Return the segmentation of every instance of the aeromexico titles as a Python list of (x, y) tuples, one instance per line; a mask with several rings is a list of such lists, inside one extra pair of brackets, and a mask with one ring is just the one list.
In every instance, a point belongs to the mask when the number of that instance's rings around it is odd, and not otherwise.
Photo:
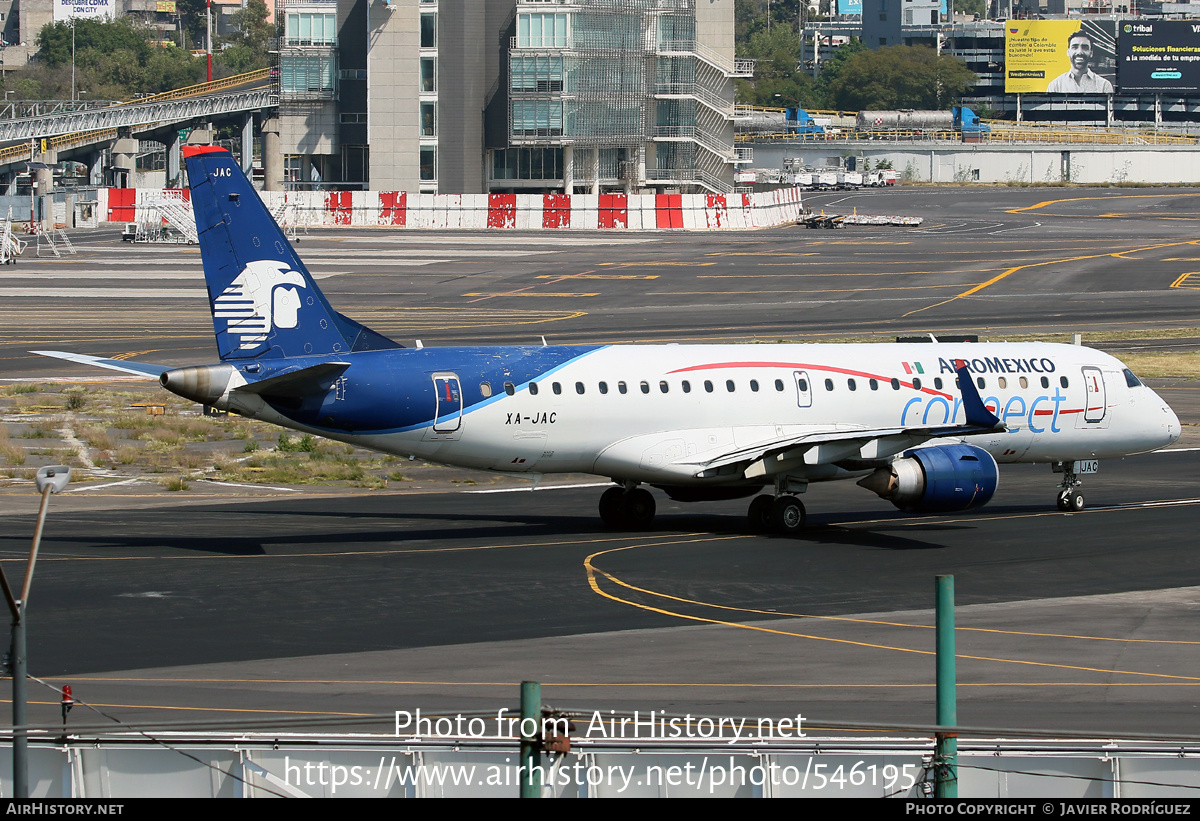
[(646, 527), (655, 515), (651, 486), (680, 501), (750, 498), (750, 526), (787, 534), (802, 529), (806, 513), (798, 497), (811, 482), (851, 478), (907, 512), (965, 511), (988, 503), (997, 488), (999, 462), (1050, 462), (1061, 475), (1057, 503), (1064, 511), (1084, 508), (1079, 475), (1094, 470), (1096, 460), (1152, 451), (1174, 442), (1180, 434), (1179, 420), (1166, 403), (1114, 357), (1086, 347), (1035, 343), (969, 344), (559, 346), (407, 348), (334, 311), (227, 150), (188, 146), (184, 151), (221, 363), (179, 368), (58, 352), (41, 352), (108, 368), (158, 376), (164, 388), (199, 403), (355, 445), (462, 467), (526, 474), (590, 473), (613, 479), (600, 498), (600, 515), (609, 526)]

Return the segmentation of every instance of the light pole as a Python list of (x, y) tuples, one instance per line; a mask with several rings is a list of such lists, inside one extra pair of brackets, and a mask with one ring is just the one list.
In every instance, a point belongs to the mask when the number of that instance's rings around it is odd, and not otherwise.
[(212, 82), (212, 29), (211, 0), (206, 0), (206, 25), (207, 43), (206, 47), (207, 65), (207, 82)]
[(32, 579), (50, 495), (63, 489), (69, 481), (71, 470), (67, 465), (41, 467), (37, 472), (35, 480), (42, 497), (29, 557), (19, 598), (14, 595), (0, 566), (0, 583), (12, 617), (11, 644), (9, 659), (13, 690), (12, 709), (13, 737), (13, 798), (24, 799), (29, 797), (28, 770), (28, 727), (26, 705), (27, 658), (26, 653), (26, 613)]
[(72, 67), (72, 78), (71, 83), (72, 97), (72, 101), (75, 101), (76, 97), (75, 88), (76, 90), (75, 75), (75, 18), (71, 17), (71, 45)]

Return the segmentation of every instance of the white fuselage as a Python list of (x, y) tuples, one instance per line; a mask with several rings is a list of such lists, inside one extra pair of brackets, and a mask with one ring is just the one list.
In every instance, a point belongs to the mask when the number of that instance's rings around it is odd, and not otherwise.
[[(512, 386), (511, 396), (502, 385), (490, 385), (491, 398), (438, 416), (436, 424), (397, 433), (336, 437), (365, 446), (458, 466), (509, 472), (580, 472), (655, 484), (733, 484), (752, 478), (739, 472), (702, 473), (704, 464), (759, 443), (806, 435), (961, 424), (966, 420), (954, 371), (955, 360), (966, 361), (982, 399), (1008, 430), (964, 439), (990, 452), (999, 463), (1044, 462), (1110, 458), (1154, 450), (1177, 440), (1181, 429), (1176, 415), (1151, 389), (1128, 377), (1124, 365), (1112, 356), (1086, 347), (1039, 343), (927, 344), (709, 345), (615, 346), (592, 350), (535, 379)], [(816, 450), (788, 471), (805, 482), (853, 475), (833, 463), (893, 456), (865, 446), (859, 454), (832, 447), (823, 456)], [(253, 414), (278, 423), (269, 408)]]

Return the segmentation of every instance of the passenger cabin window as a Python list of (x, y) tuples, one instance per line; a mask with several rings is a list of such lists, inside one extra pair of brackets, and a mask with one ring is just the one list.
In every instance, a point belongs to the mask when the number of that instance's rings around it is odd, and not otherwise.
[(492, 396), (492, 388), (490, 382), (484, 381), (480, 383), (480, 392), (482, 396), (486, 398)]
[(896, 378), (891, 378), (891, 386), (893, 390), (900, 390), (900, 381)]
[(529, 382), (529, 391), (530, 395), (537, 395), (539, 389), (538, 384), (534, 382)]
[(1006, 389), (1007, 385), (1006, 377), (998, 377), (998, 387), (1001, 389)]
[(1020, 388), (1024, 389), (1028, 389), (1028, 381), (1026, 377), (1022, 376), (1019, 379)]
[(750, 388), (752, 392), (756, 392), (760, 389), (757, 380), (750, 380)]
[(726, 385), (727, 391), (731, 393), (735, 391), (735, 385), (733, 380), (727, 380)]
[(1047, 376), (1042, 376), (1040, 380), (1041, 386), (1045, 389), (1049, 387), (1049, 380)]
[(855, 379), (851, 378), (847, 380), (847, 384), (850, 391), (856, 391), (856, 383)]
[(606, 382), (602, 381), (598, 383), (598, 390), (601, 395), (606, 395), (608, 392), (608, 386)]
[(1060, 376), (1060, 384), (1062, 388), (1068, 388), (1069, 384), (1068, 378), (1065, 376)]
[(512, 382), (505, 382), (504, 387), (505, 393), (510, 396), (514, 396), (516, 391), (515, 386)]
[(576, 382), (575, 385), (576, 392), (581, 395), (585, 393), (585, 387), (583, 382)]
[(784, 382), (777, 378), (774, 382), (775, 388), (778, 392), (784, 391)]
[(935, 377), (934, 381), (934, 385), (935, 389), (940, 390), (943, 388), (943, 380), (939, 377)]
[(982, 377), (978, 377), (976, 380), (977, 387), (980, 389), (984, 389), (986, 386), (986, 380)]
[(650, 391), (650, 387), (647, 381), (640, 381), (640, 389), (643, 394), (648, 394)]
[(559, 395), (562, 393), (562, 388), (561, 384), (557, 382), (552, 382), (552, 390), (554, 394)]
[(686, 393), (690, 393), (691, 389), (690, 382), (684, 379), (681, 383), (682, 392)]
[(832, 379), (827, 378), (824, 382), (826, 391), (831, 391), (835, 388)]
[(714, 389), (713, 382), (706, 380), (704, 383), (704, 387), (707, 392), (711, 393)]
[(918, 378), (914, 378), (912, 381), (913, 388), (917, 390), (921, 390), (921, 380)]
[(627, 384), (623, 381), (618, 381), (618, 392), (621, 394), (627, 394)]
[(807, 392), (809, 389), (808, 385), (807, 380), (801, 378), (798, 382), (798, 389), (802, 392)]
[(869, 386), (872, 391), (878, 391), (878, 381), (873, 378), (869, 380)]
[(659, 386), (660, 392), (664, 394), (668, 393), (669, 389), (669, 385), (667, 381), (663, 380), (665, 381), (660, 381)]

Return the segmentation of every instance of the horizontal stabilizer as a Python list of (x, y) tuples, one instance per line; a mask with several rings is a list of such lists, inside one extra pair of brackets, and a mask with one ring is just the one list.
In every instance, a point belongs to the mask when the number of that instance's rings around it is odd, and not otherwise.
[(330, 382), (336, 379), (351, 365), (347, 362), (326, 362), (313, 366), (288, 372), (244, 385), (235, 389), (237, 392), (282, 397), (302, 397), (328, 390)]
[(29, 351), (34, 354), (71, 361), (79, 363), (153, 378), (157, 379), (164, 371), (171, 370), (173, 366), (159, 365), (98, 357), (75, 353), (56, 351)]

